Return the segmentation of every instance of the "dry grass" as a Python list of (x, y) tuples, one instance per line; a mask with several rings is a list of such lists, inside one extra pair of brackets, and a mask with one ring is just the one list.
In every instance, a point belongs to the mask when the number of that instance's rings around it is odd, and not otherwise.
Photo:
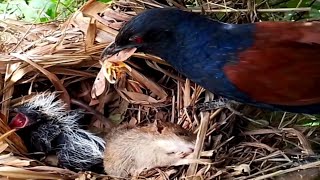
[[(211, 100), (215, 96), (181, 76), (159, 58), (137, 52), (130, 60), (126, 61), (126, 65), (118, 75), (116, 84), (111, 84), (104, 80), (99, 61), (101, 51), (113, 40), (122, 24), (141, 11), (146, 8), (162, 7), (162, 5), (151, 0), (118, 0), (109, 5), (94, 1), (90, 1), (81, 8), (65, 22), (35, 25), (13, 20), (5, 20), (0, 22), (1, 32), (0, 83), (0, 90), (2, 98), (0, 129), (0, 175), (12, 179), (16, 178), (29, 179), (84, 179), (107, 178), (107, 176), (88, 172), (78, 173), (63, 169), (47, 166), (40, 162), (25, 157), (26, 149), (20, 137), (7, 126), (10, 109), (35, 92), (44, 91), (48, 89), (61, 92), (61, 98), (71, 106), (70, 98), (77, 99), (89, 104), (97, 110), (106, 114), (107, 119), (117, 123), (124, 121), (131, 121), (137, 123), (147, 122), (156, 119), (171, 121), (182, 125), (198, 134), (196, 149), (198, 157), (213, 159), (213, 163), (207, 164), (192, 164), (187, 166), (164, 168), (146, 172), (145, 176), (154, 179), (178, 179), (182, 178), (211, 179), (258, 179), (269, 178), (303, 169), (312, 170), (303, 174), (305, 179), (311, 174), (318, 174), (319, 163), (316, 159), (318, 143), (318, 128), (298, 125), (307, 120), (311, 120), (316, 117), (295, 114), (276, 112), (271, 113), (247, 106), (240, 106), (236, 109), (256, 121), (250, 121), (233, 113), (226, 109), (220, 109), (210, 112), (201, 113), (190, 108), (196, 104)], [(265, 6), (251, 4), (246, 1), (206, 1), (198, 0), (196, 4), (202, 4), (207, 12), (219, 11), (224, 15), (209, 14), (226, 22), (239, 23), (256, 21), (264, 17), (258, 13), (267, 12), (275, 12), (271, 15), (276, 21), (286, 9), (257, 9), (256, 7)], [(100, 132), (105, 130), (105, 122), (103, 118), (91, 117), (91, 131)], [(177, 1), (168, 1), (176, 6), (181, 7)], [(310, 8), (298, 8), (297, 11), (306, 11)], [(102, 77), (99, 81), (95, 81), (97, 76)], [(193, 8), (193, 10), (201, 12), (201, 9)], [(226, 9), (233, 13), (225, 13)], [(96, 88), (92, 95), (92, 88)], [(104, 111), (105, 107), (109, 110)]]

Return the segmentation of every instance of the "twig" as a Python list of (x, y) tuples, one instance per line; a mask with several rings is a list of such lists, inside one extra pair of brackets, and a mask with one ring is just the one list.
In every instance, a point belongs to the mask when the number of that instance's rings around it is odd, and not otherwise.
[(11, 130), (0, 136), (0, 141), (2, 141), (8, 137), (9, 136), (17, 130), (15, 129), (11, 129)]
[[(208, 129), (210, 119), (212, 118), (212, 119), (216, 116), (221, 112), (221, 108), (218, 108), (210, 117), (210, 113), (208, 112), (201, 112), (201, 121), (199, 131), (197, 135), (197, 139), (193, 156), (192, 158), (199, 158), (200, 156), (200, 154), (204, 145), (205, 137), (206, 137), (206, 133)], [(190, 164), (190, 165), (185, 176), (190, 177), (186, 179), (192, 179), (193, 175), (195, 175), (197, 170), (198, 164)], [(205, 101), (208, 101), (208, 96), (206, 93)]]
[[(194, 154), (192, 158), (196, 159), (200, 157), (200, 154), (202, 150), (204, 143), (205, 137), (209, 122), (210, 118), (210, 113), (208, 112), (201, 112), (201, 119), (200, 128), (197, 137), (197, 139), (195, 147)], [(190, 164), (190, 165), (187, 171), (186, 175), (187, 177), (192, 177), (196, 172), (198, 166), (197, 162), (196, 164)], [(193, 178), (189, 178), (191, 179), (193, 179)]]
[(71, 103), (81, 107), (82, 108), (86, 110), (96, 117), (97, 118), (106, 126), (105, 128), (109, 130), (110, 129), (116, 125), (112, 123), (112, 121), (107, 118), (100, 112), (91, 107), (85, 103), (79, 100), (78, 100), (71, 98), (70, 101)]

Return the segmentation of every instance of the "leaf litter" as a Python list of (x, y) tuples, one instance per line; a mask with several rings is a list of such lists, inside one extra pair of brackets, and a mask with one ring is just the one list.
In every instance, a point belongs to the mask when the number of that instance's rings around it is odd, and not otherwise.
[[(90, 130), (96, 132), (104, 132), (107, 126), (106, 119), (118, 124), (126, 121), (133, 125), (159, 119), (177, 123), (197, 134), (196, 150), (194, 155), (196, 159), (185, 162), (176, 167), (161, 167), (141, 173), (141, 177), (152, 179), (264, 179), (270, 178), (279, 179), (293, 178), (291, 174), (300, 172), (304, 179), (310, 179), (309, 174), (314, 176), (320, 164), (317, 155), (319, 146), (318, 127), (304, 126), (298, 122), (315, 121), (318, 117), (278, 112), (271, 112), (243, 105), (239, 105), (236, 109), (252, 119), (265, 122), (259, 125), (248, 120), (227, 109), (221, 109), (205, 112), (199, 112), (192, 108), (197, 104), (211, 100), (216, 96), (190, 81), (178, 73), (159, 57), (137, 52), (133, 49), (121, 52), (112, 57), (101, 59), (100, 55), (105, 48), (113, 43), (121, 26), (144, 9), (149, 8), (166, 7), (162, 4), (151, 0), (132, 1), (128, 0), (116, 0), (110, 4), (105, 4), (94, 0), (90, 0), (64, 22), (55, 22), (43, 24), (33, 24), (7, 19), (0, 22), (1, 31), (0, 60), (1, 85), (0, 87), (2, 98), (0, 118), (0, 175), (7, 178), (42, 179), (113, 179), (107, 175), (88, 172), (74, 172), (28, 158), (26, 147), (20, 137), (8, 127), (9, 110), (39, 91), (54, 90), (59, 92), (62, 99), (71, 106), (71, 98), (78, 99), (87, 104), (97, 112), (104, 114), (104, 118), (92, 115), (91, 119)], [(247, 8), (247, 1), (213, 1), (209, 0), (204, 11), (221, 7), (232, 8)], [(256, 20), (257, 16), (247, 16), (250, 12), (226, 13), (227, 22), (251, 22)], [(177, 7), (181, 7), (178, 1), (171, 1)]]

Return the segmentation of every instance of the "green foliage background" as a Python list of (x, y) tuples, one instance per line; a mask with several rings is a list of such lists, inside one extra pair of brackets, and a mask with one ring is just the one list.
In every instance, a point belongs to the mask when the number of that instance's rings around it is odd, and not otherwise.
[[(0, 0), (0, 19), (9, 18), (17, 19), (21, 19), (28, 22), (33, 22), (37, 23), (42, 22), (47, 22), (57, 20), (63, 20), (67, 18), (71, 14), (77, 10), (80, 6), (84, 4), (87, 0)], [(112, 0), (100, 0), (104, 2), (108, 2)]]

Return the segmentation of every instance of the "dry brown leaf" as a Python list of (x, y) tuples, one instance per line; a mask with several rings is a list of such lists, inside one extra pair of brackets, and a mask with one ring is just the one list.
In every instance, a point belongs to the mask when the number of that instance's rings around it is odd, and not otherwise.
[(11, 135), (17, 130), (13, 129), (9, 131), (2, 135), (1, 134), (0, 141), (5, 141), (6, 138)]
[(160, 103), (161, 101), (155, 99), (147, 95), (139, 93), (126, 91), (127, 90), (123, 90), (119, 89), (121, 90), (117, 90), (121, 97), (125, 99), (127, 101), (133, 104), (139, 104), (148, 105)]
[[(142, 89), (145, 88), (140, 84), (139, 83), (139, 82), (131, 80), (126, 80), (127, 84), (127, 89), (130, 91), (138, 92), (139, 93), (143, 93)], [(122, 87), (121, 85), (120, 87)]]
[[(110, 28), (108, 28), (102, 27), (104, 28), (97, 29), (96, 39), (95, 40), (100, 43), (104, 43), (108, 44), (114, 41), (115, 40), (115, 36), (118, 35), (114, 32), (112, 31), (115, 31)], [(97, 23), (97, 27), (99, 28), (100, 27), (100, 23)], [(100, 30), (101, 29), (103, 30)]]
[(7, 166), (2, 166), (4, 167), (0, 167), (0, 175), (14, 178), (31, 179), (60, 179), (64, 176), (49, 173), (32, 171), (20, 168), (13, 167)]
[(183, 92), (183, 103), (184, 107), (186, 107), (190, 106), (191, 102), (191, 92), (190, 81), (188, 78), (185, 83), (185, 85), (183, 89), (182, 88)]
[(67, 91), (60, 81), (57, 77), (57, 76), (53, 74), (37, 64), (30, 60), (26, 57), (22, 55), (14, 53), (12, 55), (23, 60), (27, 62), (31, 65), (37, 69), (45, 75), (46, 75), (48, 79), (52, 82), (55, 87), (57, 91), (62, 91), (61, 97), (67, 105), (69, 108), (70, 106), (70, 97)]
[(18, 69), (15, 67), (11, 68), (12, 66), (16, 66), (8, 64), (7, 66), (7, 70), (5, 74), (5, 79), (2, 91), (4, 91), (3, 94), (2, 100), (3, 102), (1, 107), (1, 111), (5, 118), (6, 119), (2, 119), (3, 122), (7, 123), (8, 121), (9, 114), (9, 110), (10, 100), (14, 90), (13, 83), (12, 81), (8, 80), (10, 76), (10, 70), (13, 69)]
[(8, 84), (12, 83), (16, 83), (19, 80), (26, 74), (32, 71), (33, 69), (34, 71), (34, 67), (30, 66), (32, 65), (28, 65), (24, 67), (21, 67), (15, 71), (13, 73), (10, 79), (6, 80), (11, 82), (9, 83)]
[(89, 30), (89, 25), (92, 19), (93, 18), (87, 17), (85, 17), (82, 12), (77, 11), (73, 16), (73, 18), (71, 18), (71, 22), (70, 23), (86, 34), (84, 35), (87, 36), (88, 28)]
[(85, 41), (86, 47), (87, 48), (94, 45), (95, 38), (97, 29), (96, 28), (96, 21), (95, 19), (91, 19), (89, 25), (89, 27), (88, 27)]
[(79, 7), (79, 11), (86, 15), (86, 16), (90, 16), (95, 18), (96, 19), (97, 19), (98, 13), (102, 13), (109, 5), (105, 3), (94, 0), (90, 0), (84, 4), (80, 9)]
[[(117, 32), (114, 28), (113, 30), (111, 23), (109, 26), (105, 26), (102, 22), (97, 21), (98, 34), (99, 33), (104, 33), (110, 35), (110, 37), (107, 39), (103, 39), (103, 43), (104, 42), (111, 39), (110, 38), (111, 36), (113, 40), (116, 38), (114, 37), (118, 34), (118, 30)], [(104, 20), (102, 19), (101, 21), (106, 21)], [(106, 23), (108, 22), (104, 22)]]
[(60, 67), (48, 67), (47, 69), (55, 74), (60, 74), (65, 75), (76, 76), (91, 77), (97, 77), (93, 74), (85, 71), (75, 70), (77, 69), (71, 69)]
[(119, 29), (125, 24), (122, 22), (113, 22), (115, 23), (110, 23), (109, 26), (110, 27), (117, 30), (121, 30)]
[(3, 166), (8, 166), (21, 167), (25, 167), (31, 165), (29, 164), (35, 160), (23, 160), (18, 158), (11, 153), (8, 154), (2, 155), (0, 155), (0, 164)]
[[(204, 146), (206, 131), (207, 131), (210, 118), (210, 113), (206, 112), (201, 112), (201, 122), (199, 132), (198, 131), (197, 136), (194, 153), (193, 152), (190, 156), (190, 158), (199, 159), (201, 152)], [(194, 162), (196, 163), (190, 165), (187, 171), (187, 175), (190, 176), (196, 174), (196, 170), (198, 167), (198, 162)]]
[(69, 176), (74, 176), (78, 175), (74, 172), (67, 169), (55, 167), (45, 166), (37, 166), (33, 167), (25, 168), (28, 170), (37, 171), (55, 174), (61, 174)]
[(0, 153), (2, 153), (10, 146), (8, 144), (2, 141), (0, 141)]
[(164, 102), (166, 99), (168, 95), (167, 94), (159, 85), (151, 80), (134, 69), (131, 69), (131, 71), (126, 73), (130, 74), (137, 82), (138, 82), (144, 86), (160, 98), (158, 101), (159, 102)]
[(134, 16), (126, 14), (125, 13), (120, 11), (120, 12), (118, 11), (117, 13), (115, 10), (107, 8), (107, 10), (106, 8), (103, 12), (104, 17), (103, 15), (104, 18), (108, 18), (112, 19), (110, 18), (120, 21), (128, 21)]
[(106, 85), (106, 79), (104, 75), (102, 68), (97, 75), (97, 76), (93, 84), (92, 90), (91, 92), (91, 96), (94, 100), (95, 99), (103, 93), (105, 89)]
[(159, 57), (156, 57), (158, 56), (142, 53), (139, 52), (135, 53), (131, 56), (139, 58), (146, 59), (153, 61), (157, 63), (169, 66), (171, 65), (169, 64), (165, 61)]
[[(96, 21), (97, 32), (96, 39), (97, 41), (102, 43), (109, 42), (110, 42), (111, 38), (113, 41), (114, 37), (115, 36), (116, 36), (118, 32), (115, 30), (105, 25), (109, 24), (101, 17), (100, 17), (98, 13), (100, 13), (105, 10), (108, 5), (107, 4), (96, 1), (88, 1), (80, 10), (85, 16), (89, 16), (94, 18)], [(108, 34), (112, 35), (113, 36), (108, 36)]]

